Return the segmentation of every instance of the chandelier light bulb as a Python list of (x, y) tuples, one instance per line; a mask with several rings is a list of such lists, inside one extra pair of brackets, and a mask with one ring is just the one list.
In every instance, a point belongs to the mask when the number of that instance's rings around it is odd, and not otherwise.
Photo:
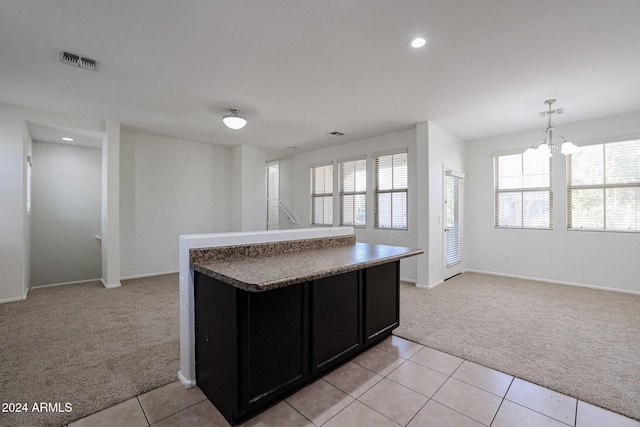
[(569, 141), (564, 141), (564, 142), (561, 147), (561, 153), (565, 155), (573, 154), (577, 149), (578, 148), (576, 145)]

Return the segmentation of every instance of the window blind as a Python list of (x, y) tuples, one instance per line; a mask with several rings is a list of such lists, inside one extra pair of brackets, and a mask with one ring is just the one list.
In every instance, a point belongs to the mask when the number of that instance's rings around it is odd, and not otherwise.
[(340, 225), (347, 225), (357, 227), (366, 227), (366, 188), (367, 184), (366, 177), (366, 158), (356, 160), (348, 161), (339, 163), (340, 207)]
[(446, 250), (446, 262), (447, 268), (461, 262), (460, 233), (460, 201), (462, 197), (462, 179), (456, 176), (451, 175), (447, 175), (445, 180), (446, 190), (445, 200), (446, 206)]
[(567, 157), (567, 175), (568, 229), (577, 230), (600, 230), (640, 232), (640, 140), (624, 141), (578, 147), (576, 152)]
[(333, 164), (326, 164), (317, 166), (310, 167), (311, 205), (311, 225), (333, 225)]
[(407, 208), (408, 182), (407, 151), (399, 153), (375, 157), (374, 165), (375, 173), (375, 218), (374, 223), (375, 228), (388, 229), (407, 229)]
[(495, 190), (495, 208), (494, 223), (495, 227), (551, 229), (553, 225), (553, 203), (551, 158), (542, 158), (538, 156), (526, 156), (522, 154), (515, 154), (495, 157), (494, 162)]

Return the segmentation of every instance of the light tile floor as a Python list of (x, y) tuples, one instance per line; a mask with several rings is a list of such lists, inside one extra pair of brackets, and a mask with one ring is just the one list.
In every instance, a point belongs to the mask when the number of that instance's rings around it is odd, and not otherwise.
[[(245, 423), (242, 427), (311, 427), (315, 426), (336, 427), (395, 427), (399, 426), (418, 427), (479, 427), (483, 426), (502, 427), (603, 427), (640, 427), (639, 422), (522, 380), (433, 349), (393, 336)], [(177, 381), (70, 424), (69, 427), (96, 426), (204, 426), (227, 427), (228, 423), (198, 388), (186, 389)]]

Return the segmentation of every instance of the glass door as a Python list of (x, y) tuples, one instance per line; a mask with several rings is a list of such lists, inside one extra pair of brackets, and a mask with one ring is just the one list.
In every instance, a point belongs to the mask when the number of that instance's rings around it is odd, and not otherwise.
[(462, 272), (462, 193), (464, 174), (451, 170), (446, 170), (444, 180), (445, 184), (444, 199), (445, 214), (444, 243), (444, 252), (445, 256), (444, 275), (445, 280)]

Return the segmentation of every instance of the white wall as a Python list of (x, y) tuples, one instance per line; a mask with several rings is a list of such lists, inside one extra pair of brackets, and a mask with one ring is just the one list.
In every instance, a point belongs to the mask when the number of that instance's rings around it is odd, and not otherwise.
[(0, 272), (0, 302), (13, 301), (23, 299), (26, 291), (25, 271), (27, 270), (24, 257), (25, 239), (23, 234), (25, 210), (23, 192), (24, 165), (26, 161), (23, 144), (24, 121), (12, 120), (0, 124), (0, 237)]
[(121, 277), (120, 260), (120, 182), (120, 123), (114, 122), (106, 122), (103, 137), (102, 145), (101, 220), (102, 283), (107, 288), (121, 287), (120, 279)]
[[(542, 137), (544, 124), (539, 129), (467, 142), (467, 159), (464, 200), (465, 204), (465, 243), (464, 252), (467, 269), (517, 276), (635, 292), (640, 292), (640, 264), (637, 259), (640, 246), (640, 233), (592, 232), (566, 231), (566, 166), (564, 156), (558, 153), (553, 158), (554, 230), (533, 230), (495, 229), (493, 225), (494, 208), (493, 191), (493, 163), (490, 153), (516, 149), (523, 151), (534, 142)], [(623, 140), (628, 137), (640, 137), (640, 113), (568, 124), (556, 120), (556, 133), (562, 135), (578, 144), (594, 140)], [(505, 255), (510, 255), (510, 262), (504, 262)]]
[[(439, 126), (428, 122), (429, 158), (429, 243), (428, 250), (430, 266), (429, 281), (430, 286), (441, 282), (444, 278), (444, 266), (445, 262), (444, 249), (444, 168), (465, 172), (465, 142)], [(463, 217), (462, 243), (464, 247), (464, 219)], [(463, 199), (464, 194), (465, 179), (463, 186)], [(465, 262), (463, 257), (463, 267)]]
[(101, 234), (101, 153), (100, 149), (54, 143), (35, 141), (33, 145), (32, 201), (31, 266), (31, 287), (87, 280), (95, 280), (101, 278), (101, 244), (94, 236)]
[[(409, 130), (353, 142), (297, 155), (280, 160), (281, 199), (299, 223), (296, 227), (309, 227), (311, 222), (310, 213), (310, 181), (309, 171), (310, 165), (331, 160), (337, 166), (337, 161), (360, 155), (367, 155), (367, 225), (365, 229), (356, 228), (356, 241), (412, 247), (417, 247), (416, 230), (417, 219), (416, 210), (416, 192), (411, 189), (416, 189), (416, 129)], [(408, 148), (409, 187), (408, 200), (408, 230), (381, 230), (373, 228), (373, 189), (374, 171), (372, 154), (404, 147)], [(416, 281), (416, 256), (401, 261), (401, 276), (406, 279)], [(339, 225), (339, 195), (334, 192), (334, 226)], [(287, 185), (292, 185), (292, 196), (288, 196)], [(281, 229), (291, 225), (286, 221), (282, 221)], [(337, 180), (337, 167), (334, 168), (334, 180)]]
[[(125, 131), (121, 131), (120, 152), (120, 206), (121, 274), (123, 278), (156, 274), (178, 270), (178, 236), (182, 234), (205, 233), (228, 231), (231, 216), (235, 213), (229, 208), (227, 178), (230, 171), (230, 149), (222, 147)], [(264, 161), (260, 168), (260, 174), (264, 177)]]
[(266, 229), (266, 213), (267, 209), (266, 198), (266, 177), (265, 173), (266, 155), (263, 149), (243, 145), (231, 148), (231, 165), (229, 177), (231, 181), (229, 186), (230, 196), (230, 204), (228, 208), (232, 213), (230, 227), (230, 231), (254, 231)]
[[(32, 216), (32, 212), (27, 210), (27, 192), (31, 190), (28, 187), (28, 164), (24, 162), (23, 179), (24, 195), (23, 199), (24, 213), (23, 231), (24, 253), (23, 275), (24, 279), (24, 295), (26, 296), (31, 286), (31, 274), (30, 270), (31, 262), (31, 254)], [(26, 122), (23, 127), (23, 147), (25, 159), (33, 158), (33, 142)], [(31, 164), (33, 164), (33, 160), (31, 160)]]

